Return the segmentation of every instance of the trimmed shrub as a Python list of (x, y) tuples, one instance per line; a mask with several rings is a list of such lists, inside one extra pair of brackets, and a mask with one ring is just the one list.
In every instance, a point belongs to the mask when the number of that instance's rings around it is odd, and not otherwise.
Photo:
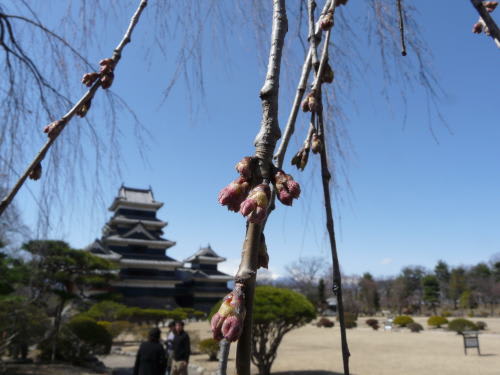
[(430, 326), (433, 326), (437, 328), (441, 328), (442, 325), (448, 324), (448, 320), (445, 318), (441, 316), (432, 316), (427, 320), (427, 324)]
[(68, 327), (75, 335), (78, 339), (88, 346), (90, 351), (95, 354), (108, 354), (111, 348), (112, 342), (112, 336), (106, 329), (95, 321), (87, 317), (79, 317), (77, 316), (68, 323)]
[(413, 332), (418, 333), (424, 329), (423, 326), (418, 323), (413, 322), (408, 324), (407, 323), (407, 328), (409, 328), (411, 332)]
[[(97, 354), (108, 354), (110, 350), (112, 342), (112, 337), (104, 327), (87, 316), (78, 315), (68, 323), (62, 326), (56, 343), (56, 348), (55, 359), (72, 363), (78, 365), (82, 364), (91, 357)], [(41, 351), (41, 358), (44, 360), (51, 360), (53, 338), (47, 338), (39, 343), (38, 347)]]
[(348, 329), (357, 327), (357, 315), (354, 313), (348, 312), (344, 312), (344, 315), (345, 327)]
[(475, 322), (475, 324), (478, 330), (486, 330), (487, 326), (486, 322), (482, 321), (479, 321)]
[(117, 338), (120, 334), (131, 329), (132, 324), (130, 322), (126, 321), (115, 321), (111, 322), (107, 321), (98, 321), (97, 323), (103, 327), (109, 332), (113, 339)]
[(201, 352), (209, 355), (209, 360), (212, 361), (217, 361), (217, 354), (219, 350), (219, 342), (216, 340), (212, 338), (208, 338), (199, 342), (198, 347)]
[(448, 329), (452, 331), (454, 331), (460, 334), (464, 331), (469, 330), (477, 330), (478, 328), (473, 322), (467, 319), (461, 318), (451, 320), (448, 324)]
[(410, 316), (406, 315), (402, 315), (395, 317), (393, 321), (394, 324), (399, 326), (402, 327), (406, 327), (410, 324), (415, 322), (414, 321)]
[(334, 322), (327, 318), (324, 317), (320, 319), (319, 320), (316, 324), (317, 327), (324, 327), (329, 328), (334, 327)]
[(447, 310), (443, 310), (441, 313), (441, 316), (445, 318), (451, 317), (452, 315), (452, 313), (451, 312)]
[(374, 330), (378, 330), (379, 328), (379, 323), (377, 319), (367, 319), (366, 322), (366, 324), (372, 328)]

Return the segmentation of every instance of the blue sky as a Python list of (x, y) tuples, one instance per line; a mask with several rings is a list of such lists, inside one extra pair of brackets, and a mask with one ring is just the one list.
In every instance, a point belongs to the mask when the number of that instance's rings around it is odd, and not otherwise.
[[(500, 157), (500, 108), (494, 100), (498, 95), (500, 79), (495, 68), (499, 51), (488, 37), (471, 34), (470, 29), (478, 17), (468, 1), (460, 1), (419, 1), (419, 18), (425, 38), (433, 54), (432, 67), (447, 95), (439, 104), (450, 130), (434, 118), (432, 125), (438, 141), (431, 135), (424, 93), (417, 87), (408, 91), (406, 112), (398, 99), (389, 106), (380, 93), (380, 67), (376, 58), (350, 92), (357, 102), (343, 106), (351, 144), (346, 174), (351, 188), (342, 181), (335, 204), (339, 253), (343, 271), (348, 274), (359, 274), (368, 271), (378, 276), (396, 274), (404, 265), (422, 265), (431, 269), (440, 258), (454, 265), (486, 261), (500, 250), (499, 226), (500, 220), (500, 178), (498, 164)], [(122, 177), (108, 182), (103, 200), (110, 205), (120, 185), (153, 188), (156, 199), (165, 202), (158, 216), (169, 223), (164, 236), (178, 243), (167, 252), (174, 258), (183, 259), (208, 243), (228, 260), (223, 268), (232, 273), (237, 266), (244, 234), (244, 219), (220, 206), (216, 200), (218, 191), (237, 176), (233, 166), (241, 157), (253, 154), (253, 140), (260, 125), (261, 112), (258, 92), (263, 82), (265, 70), (257, 53), (253, 36), (248, 31), (228, 36), (229, 56), (220, 57), (206, 44), (204, 97), (190, 92), (180, 83), (161, 106), (161, 95), (176, 65), (173, 57), (165, 59), (158, 51), (151, 50), (146, 61), (143, 55), (151, 32), (149, 14), (139, 24), (132, 44), (128, 46), (117, 70), (113, 89), (127, 101), (152, 134), (146, 147), (147, 165), (139, 157), (130, 131), (132, 120), (124, 115), (120, 117), (124, 145)], [(288, 166), (290, 157), (302, 140), (298, 138), (291, 142), (285, 167), (302, 185), (303, 195), (293, 208), (279, 206), (267, 224), (266, 237), (270, 254), (270, 271), (284, 276), (284, 266), (300, 257), (319, 256), (330, 262), (329, 246), (325, 228), (318, 160), (311, 160), (308, 171), (301, 173)], [(74, 198), (80, 204), (76, 213), (70, 201), (64, 213), (64, 223), (51, 236), (67, 240), (75, 247), (83, 247), (100, 235), (100, 230), (110, 214), (105, 208), (84, 204), (90, 197), (82, 195)], [(100, 51), (110, 51), (118, 40), (133, 8), (126, 8), (110, 21), (109, 31), (102, 39), (99, 49), (89, 51), (91, 61), (104, 57)], [(34, 224), (35, 206), (24, 188), (17, 199), (26, 223)], [(288, 113), (291, 89), (283, 83), (279, 122), (284, 126)], [(352, 0), (352, 8), (345, 10), (349, 16), (360, 17), (361, 6)], [(190, 113), (190, 103), (202, 109), (193, 117)], [(367, 47), (366, 58), (371, 59), (374, 52)], [(306, 120), (302, 115), (298, 125), (302, 127)], [(97, 99), (92, 106), (105, 104)], [(57, 11), (50, 20), (56, 23)]]

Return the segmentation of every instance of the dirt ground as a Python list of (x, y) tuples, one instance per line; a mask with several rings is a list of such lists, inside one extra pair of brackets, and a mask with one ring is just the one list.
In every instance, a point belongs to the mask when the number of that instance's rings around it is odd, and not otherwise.
[[(426, 375), (430, 374), (443, 375), (500, 375), (500, 318), (480, 318), (488, 324), (488, 330), (480, 335), (481, 356), (478, 356), (476, 349), (469, 349), (466, 357), (463, 350), (463, 338), (455, 333), (442, 330), (429, 328), (426, 323), (427, 318), (414, 319), (425, 327), (424, 331), (415, 334), (404, 329), (385, 332), (382, 328), (375, 332), (364, 323), (367, 318), (359, 318), (357, 328), (348, 330), (348, 341), (351, 353), (351, 374), (356, 375)], [(342, 372), (342, 361), (340, 345), (340, 333), (337, 325), (332, 328), (320, 328), (310, 325), (292, 331), (285, 336), (279, 348), (278, 356), (272, 368), (272, 374), (319, 375), (336, 375)], [(187, 329), (197, 331), (202, 339), (210, 336), (208, 323), (190, 323)], [(206, 355), (194, 355), (192, 361), (207, 369), (215, 369), (218, 364), (205, 359)], [(228, 374), (234, 375), (235, 344), (231, 346)]]
[[(351, 374), (357, 375), (500, 375), (500, 318), (480, 318), (488, 324), (488, 329), (480, 335), (481, 356), (477, 355), (477, 349), (468, 349), (468, 356), (464, 355), (462, 336), (440, 329), (429, 328), (426, 323), (427, 318), (414, 318), (426, 328), (421, 333), (412, 333), (404, 329), (389, 331), (380, 330), (374, 331), (364, 323), (367, 318), (359, 318), (357, 328), (348, 330), (348, 341), (351, 353)], [(331, 328), (318, 328), (311, 324), (292, 331), (285, 336), (279, 348), (278, 356), (271, 371), (276, 375), (340, 375), (342, 371), (342, 362), (338, 324)], [(128, 345), (120, 348), (126, 355), (114, 354), (99, 358), (110, 368), (115, 369), (114, 374), (129, 374), (134, 361), (137, 345)], [(50, 369), (43, 366), (36, 368), (23, 367), (23, 370), (15, 374), (60, 375), (83, 375), (91, 372), (62, 366)], [(212, 337), (208, 322), (187, 323), (186, 328), (195, 340)], [(192, 370), (199, 366), (207, 370), (203, 374), (207, 375), (216, 369), (218, 362), (209, 362), (207, 354), (193, 354), (191, 358)], [(235, 375), (234, 364), (236, 345), (232, 345), (229, 358), (228, 375)], [(190, 371), (190, 374), (202, 374), (197, 371)], [(383, 318), (377, 318), (382, 324)]]

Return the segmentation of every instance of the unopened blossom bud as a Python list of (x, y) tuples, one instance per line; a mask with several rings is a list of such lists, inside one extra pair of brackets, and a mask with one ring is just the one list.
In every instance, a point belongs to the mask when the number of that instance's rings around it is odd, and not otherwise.
[(241, 177), (232, 182), (227, 186), (220, 191), (218, 197), (218, 201), (223, 205), (227, 206), (229, 210), (236, 212), (240, 211), (240, 205), (245, 199), (248, 193), (249, 189), (249, 184), (245, 178)]
[(328, 12), (328, 13), (321, 17), (320, 24), (321, 29), (325, 31), (330, 30), (333, 25), (333, 16), (332, 12)]
[(287, 174), (280, 170), (276, 173), (274, 177), (274, 181), (277, 192), (277, 196), (282, 204), (291, 206), (293, 202), (293, 199), (297, 199), (300, 195), (300, 185), (295, 181), (294, 181), (292, 176)]
[(41, 178), (42, 172), (42, 168), (41, 163), (38, 163), (31, 171), (29, 175), (29, 178), (33, 180), (37, 180)]
[(242, 202), (240, 212), (244, 216), (252, 223), (259, 223), (263, 221), (266, 217), (267, 213), (267, 207), (269, 202), (270, 196), (270, 187), (266, 184), (260, 184), (253, 188), (248, 195), (248, 197)]
[(48, 137), (51, 139), (55, 138), (59, 134), (63, 127), (63, 121), (59, 120), (53, 122), (46, 126), (43, 130), (44, 133), (47, 133)]
[(91, 72), (93, 73), (86, 73), (82, 78), (81, 82), (88, 87), (92, 86), (93, 83), (99, 78), (99, 74), (95, 72)]
[(319, 108), (319, 104), (318, 101), (315, 96), (314, 92), (310, 92), (307, 96), (303, 101), (301, 105), (304, 112), (318, 112)]
[(111, 72), (104, 74), (101, 78), (101, 87), (104, 89), (108, 89), (112, 84), (114, 77), (114, 73), (112, 72)]
[(336, 6), (345, 5), (347, 4), (348, 0), (335, 0), (335, 4)]
[(240, 336), (243, 329), (243, 323), (245, 316), (243, 285), (239, 283), (236, 283), (234, 289), (229, 294), (225, 296), (219, 310), (214, 315), (211, 320), (211, 327), (214, 339), (219, 340), (223, 338), (227, 339), (229, 341), (236, 341)]
[(82, 105), (76, 113), (79, 116), (83, 118), (87, 113), (91, 106), (91, 99), (89, 99)]
[(105, 74), (112, 73), (114, 69), (115, 65), (114, 59), (108, 58), (100, 61), (100, 73)]
[(311, 142), (311, 146), (312, 152), (315, 154), (319, 154), (317, 153), (321, 152), (323, 146), (321, 138), (316, 134), (313, 134)]
[(309, 106), (309, 104), (308, 97), (307, 97), (302, 101), (301, 106), (303, 112), (308, 112), (310, 111)]
[(477, 22), (473, 27), (472, 32), (476, 34), (480, 34), (483, 30), (483, 24), (481, 22)]
[(236, 169), (241, 176), (249, 180), (252, 176), (252, 172), (253, 162), (255, 159), (251, 157), (244, 157), (243, 159), (236, 164)]
[(326, 63), (323, 70), (322, 77), (322, 82), (327, 83), (332, 83), (334, 79), (334, 72), (328, 62), (326, 62)]
[(485, 1), (487, 2), (483, 2), (483, 5), (489, 13), (493, 12), (498, 5), (498, 2), (496, 1)]

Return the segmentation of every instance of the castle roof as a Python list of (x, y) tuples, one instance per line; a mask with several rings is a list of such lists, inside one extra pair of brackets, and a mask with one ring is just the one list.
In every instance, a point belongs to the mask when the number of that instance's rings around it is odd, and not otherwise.
[(226, 258), (220, 256), (212, 249), (210, 245), (206, 246), (208, 247), (201, 248), (193, 255), (184, 260), (185, 263), (195, 262), (202, 263), (218, 263), (222, 262), (226, 260)]
[(118, 208), (121, 207), (145, 209), (152, 209), (156, 210), (162, 207), (164, 203), (155, 201), (154, 198), (153, 193), (151, 188), (147, 189), (142, 189), (136, 188), (126, 187), (122, 185), (119, 190), (118, 195), (114, 200), (112, 204), (109, 208), (110, 211), (114, 211)]

